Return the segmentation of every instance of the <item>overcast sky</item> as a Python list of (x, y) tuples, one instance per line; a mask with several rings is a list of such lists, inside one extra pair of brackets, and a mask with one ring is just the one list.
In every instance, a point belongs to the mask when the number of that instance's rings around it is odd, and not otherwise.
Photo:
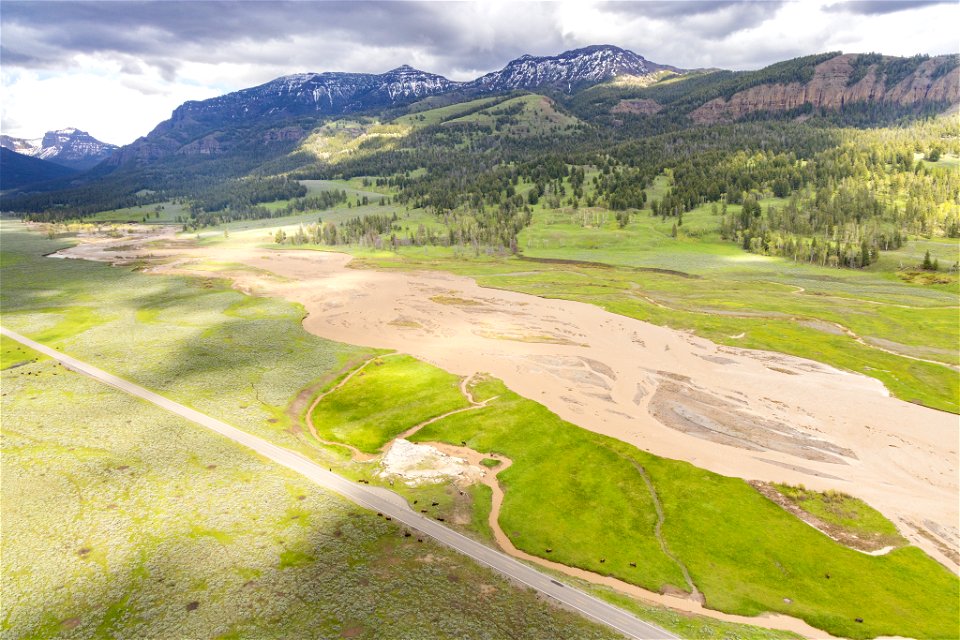
[(148, 132), (185, 100), (203, 99), (265, 82), (294, 72), (347, 71), (380, 73), (405, 63), (456, 80), (470, 80), (523, 54), (550, 55), (589, 44), (612, 44), (630, 49), (655, 62), (687, 68), (710, 67), (752, 69), (797, 56), (833, 50), (900, 55), (954, 53), (960, 51), (956, 27), (960, 22), (959, 0), (915, 2), (895, 0), (843, 1), (839, 0), (616, 2), (219, 2), (176, 1), (154, 2), (61, 2), (0, 0), (0, 74), (3, 80), (1, 132), (19, 137), (39, 137), (45, 130), (75, 126), (106, 142), (125, 144)]

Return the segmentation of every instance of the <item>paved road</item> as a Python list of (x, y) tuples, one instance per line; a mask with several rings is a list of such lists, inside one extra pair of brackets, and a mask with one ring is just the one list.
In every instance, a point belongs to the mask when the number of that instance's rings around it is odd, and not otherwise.
[(327, 470), (301, 455), (255, 436), (29, 339), (0, 326), (0, 333), (57, 360), (72, 370), (89, 376), (132, 395), (139, 397), (249, 448), (261, 455), (302, 475), (323, 487), (338, 493), (362, 507), (390, 516), (395, 520), (423, 533), (512, 579), (524, 584), (596, 621), (606, 625), (631, 638), (644, 639), (674, 639), (678, 637), (658, 627), (642, 621), (625, 611), (557, 581), (545, 574), (503, 553), (481, 544), (413, 511), (402, 498), (384, 489), (357, 484)]

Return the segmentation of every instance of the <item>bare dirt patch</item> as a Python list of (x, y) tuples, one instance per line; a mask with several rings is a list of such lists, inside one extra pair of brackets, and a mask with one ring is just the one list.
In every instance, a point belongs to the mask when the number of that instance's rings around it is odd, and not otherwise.
[(622, 114), (631, 114), (650, 115), (655, 114), (662, 110), (663, 106), (651, 99), (624, 99), (611, 109), (611, 113)]
[(430, 445), (412, 443), (404, 439), (397, 439), (392, 442), (379, 463), (381, 469), (377, 475), (384, 479), (396, 478), (413, 487), (428, 483), (451, 481), (461, 484), (471, 484), (477, 482), (485, 473), (481, 467), (473, 465), (463, 458), (449, 455)]
[(811, 436), (781, 422), (749, 413), (721, 398), (687, 384), (668, 380), (660, 383), (650, 403), (650, 411), (656, 418), (669, 427), (710, 441), (754, 451), (776, 451), (808, 460), (838, 464), (848, 464), (847, 459), (856, 459), (856, 454), (851, 450), (840, 447), (830, 442)]

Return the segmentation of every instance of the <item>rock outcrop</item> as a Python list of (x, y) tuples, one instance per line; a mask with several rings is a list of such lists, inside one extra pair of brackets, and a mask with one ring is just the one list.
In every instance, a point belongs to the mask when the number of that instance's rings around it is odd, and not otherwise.
[(611, 109), (611, 112), (615, 114), (633, 114), (652, 115), (661, 111), (663, 106), (651, 99), (624, 99)]
[(738, 92), (728, 99), (717, 98), (708, 102), (691, 112), (690, 116), (694, 121), (704, 124), (735, 121), (756, 112), (782, 112), (794, 110), (808, 104), (818, 108), (835, 110), (851, 104), (871, 102), (904, 106), (925, 103), (956, 104), (960, 99), (960, 68), (956, 67), (944, 73), (938, 71), (951, 61), (948, 56), (931, 58), (919, 64), (915, 70), (894, 85), (889, 85), (882, 64), (872, 64), (858, 81), (851, 83), (859, 53), (835, 56), (815, 67), (813, 78), (808, 83), (764, 84)]

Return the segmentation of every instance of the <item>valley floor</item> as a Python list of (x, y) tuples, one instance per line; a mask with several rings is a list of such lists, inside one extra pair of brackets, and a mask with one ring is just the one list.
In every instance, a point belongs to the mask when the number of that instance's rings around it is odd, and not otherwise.
[[(204, 247), (171, 237), (150, 246), (149, 254), (164, 263), (151, 269), (159, 273), (214, 274), (231, 279), (239, 290), (259, 295), (276, 296), (303, 304), (308, 313), (303, 326), (312, 333), (338, 342), (398, 350), (462, 376), (485, 372), (503, 380), (511, 390), (542, 403), (565, 420), (663, 457), (681, 459), (720, 474), (754, 480), (796, 483), (823, 490), (838, 489), (863, 499), (895, 522), (906, 537), (956, 572), (958, 540), (958, 435), (955, 416), (892, 398), (878, 381), (810, 361), (779, 354), (720, 346), (692, 335), (613, 314), (589, 305), (479, 287), (473, 279), (435, 272), (391, 272), (349, 269), (349, 255), (312, 251), (277, 251), (261, 248), (262, 238), (252, 237)], [(107, 250), (115, 241), (83, 244), (60, 253), (66, 256), (113, 261), (143, 257), (143, 249)]]

